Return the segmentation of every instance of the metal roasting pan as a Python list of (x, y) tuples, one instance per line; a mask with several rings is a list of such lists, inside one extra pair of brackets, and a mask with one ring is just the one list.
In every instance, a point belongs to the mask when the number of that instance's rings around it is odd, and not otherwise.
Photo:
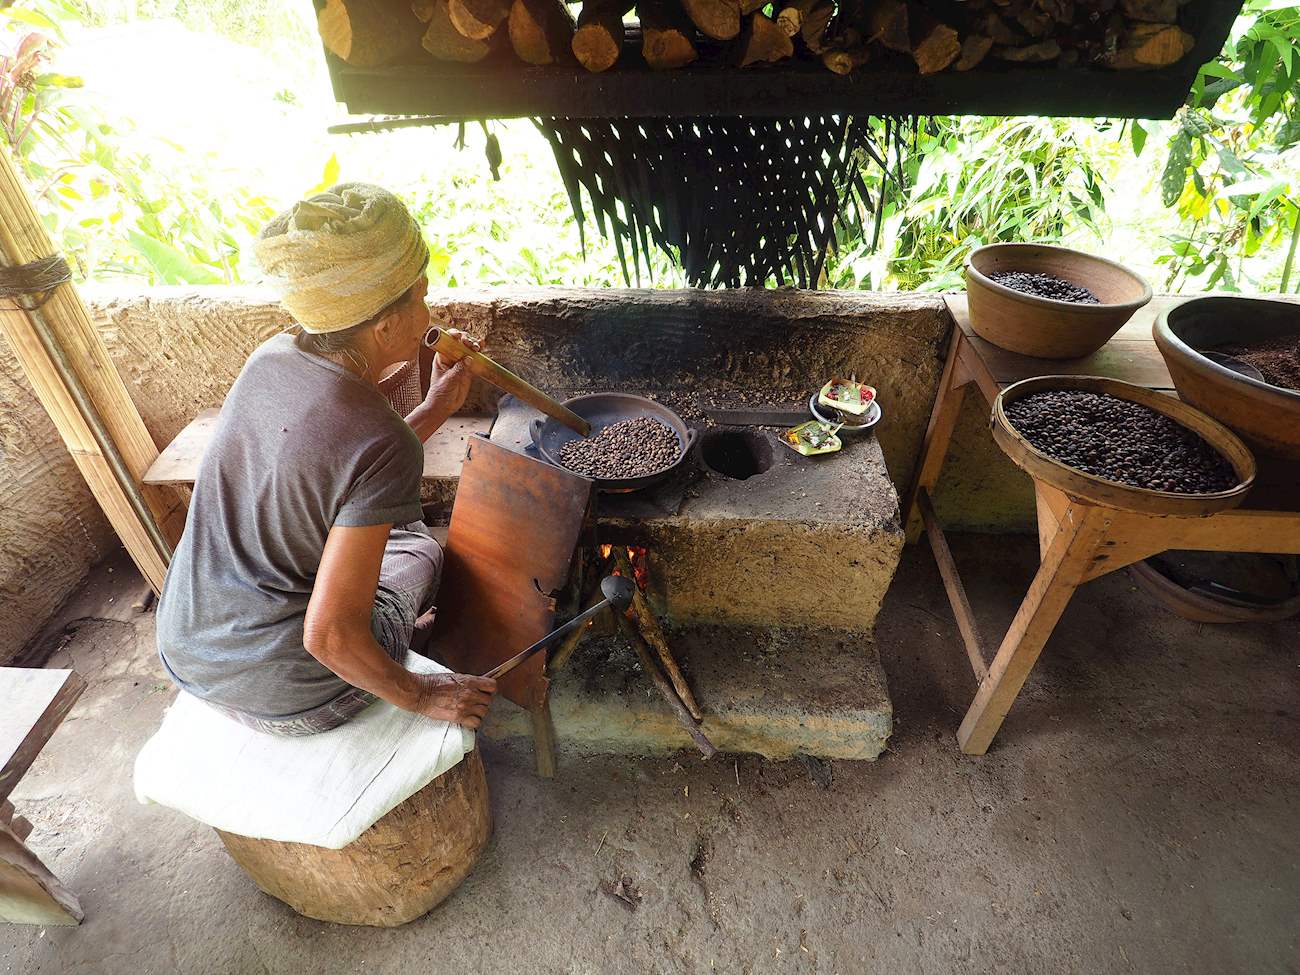
[[(663, 469), (639, 477), (618, 479), (610, 478), (594, 478), (597, 491), (607, 493), (630, 493), (660, 483), (688, 457), (696, 435), (676, 413), (660, 403), (640, 396), (618, 393), (600, 393), (575, 397), (562, 404), (590, 423), (593, 435), (613, 423), (642, 416), (649, 416), (659, 420), (673, 430), (677, 437), (680, 450), (677, 460)], [(559, 454), (565, 444), (579, 437), (578, 433), (549, 417), (540, 417), (533, 420), (530, 427), (533, 442), (540, 455), (551, 464), (563, 468)]]

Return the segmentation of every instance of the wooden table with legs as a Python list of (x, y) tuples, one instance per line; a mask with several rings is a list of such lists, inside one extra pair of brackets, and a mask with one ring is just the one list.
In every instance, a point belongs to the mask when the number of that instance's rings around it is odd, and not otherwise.
[(962, 751), (976, 756), (986, 752), (1078, 585), (1170, 549), (1300, 554), (1300, 480), (1294, 467), (1275, 471), (1261, 460), (1261, 474), (1242, 507), (1204, 517), (1170, 517), (1099, 506), (1036, 480), (1035, 487), (1041, 564), (991, 662), (986, 658), (966, 594), (929, 494), (937, 483), (967, 388), (973, 386), (990, 406), (1005, 386), (1038, 375), (1099, 375), (1174, 394), (1172, 382), (1151, 336), (1153, 320), (1173, 299), (1158, 299), (1139, 311), (1102, 350), (1082, 359), (1062, 361), (1036, 359), (1000, 349), (971, 332), (964, 294), (946, 297), (955, 325), (921, 456), (903, 509), (910, 541), (925, 529), (979, 687), (956, 735)]
[(36, 924), (78, 924), (83, 916), (77, 897), (59, 881), (24, 842), (33, 826), (17, 812), (8, 798), (88, 685), (84, 679), (73, 671), (0, 667), (0, 922)]

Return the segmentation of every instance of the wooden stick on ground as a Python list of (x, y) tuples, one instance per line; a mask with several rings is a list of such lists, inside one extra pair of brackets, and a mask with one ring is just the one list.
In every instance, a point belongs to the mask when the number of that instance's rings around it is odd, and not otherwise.
[[(639, 629), (654, 648), (680, 699), (696, 721), (702, 720), (703, 714), (670, 649), (658, 621), (638, 585), (633, 595), (632, 610)], [(635, 575), (625, 548), (615, 545), (612, 552), (617, 572), (635, 583)]]
[(623, 16), (632, 6), (630, 0), (585, 0), (577, 22), (577, 28), (572, 41), (572, 50), (578, 61), (590, 71), (597, 72), (607, 70), (618, 60), (625, 38)]
[(669, 0), (638, 0), (637, 9), (642, 31), (642, 55), (650, 68), (662, 70), (682, 67), (696, 60), (698, 53), (694, 40), (694, 28), (678, 4)]
[(716, 748), (697, 725), (694, 719), (670, 684), (660, 671), (641, 632), (624, 614), (616, 612), (614, 615), (622, 631), (633, 647), (644, 670), (650, 678), (702, 753), (705, 759), (711, 758), (716, 752)]

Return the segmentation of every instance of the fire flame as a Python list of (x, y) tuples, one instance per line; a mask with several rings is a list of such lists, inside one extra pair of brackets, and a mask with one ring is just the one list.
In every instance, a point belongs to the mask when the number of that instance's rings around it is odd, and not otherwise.
[[(645, 590), (648, 584), (648, 549), (642, 547), (626, 546), (627, 561), (632, 568), (634, 578), (639, 588)], [(608, 559), (614, 551), (614, 546), (607, 544), (601, 544), (598, 549), (602, 560)], [(613, 574), (622, 575), (620, 570), (616, 566), (613, 570)]]

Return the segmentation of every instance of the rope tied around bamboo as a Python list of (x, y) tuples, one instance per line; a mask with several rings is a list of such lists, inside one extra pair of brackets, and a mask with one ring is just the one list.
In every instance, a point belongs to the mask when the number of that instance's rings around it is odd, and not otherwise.
[(53, 295), (55, 288), (72, 280), (71, 268), (61, 255), (54, 255), (21, 265), (0, 266), (0, 300), (12, 300), (16, 308), (31, 311), (41, 308)]

